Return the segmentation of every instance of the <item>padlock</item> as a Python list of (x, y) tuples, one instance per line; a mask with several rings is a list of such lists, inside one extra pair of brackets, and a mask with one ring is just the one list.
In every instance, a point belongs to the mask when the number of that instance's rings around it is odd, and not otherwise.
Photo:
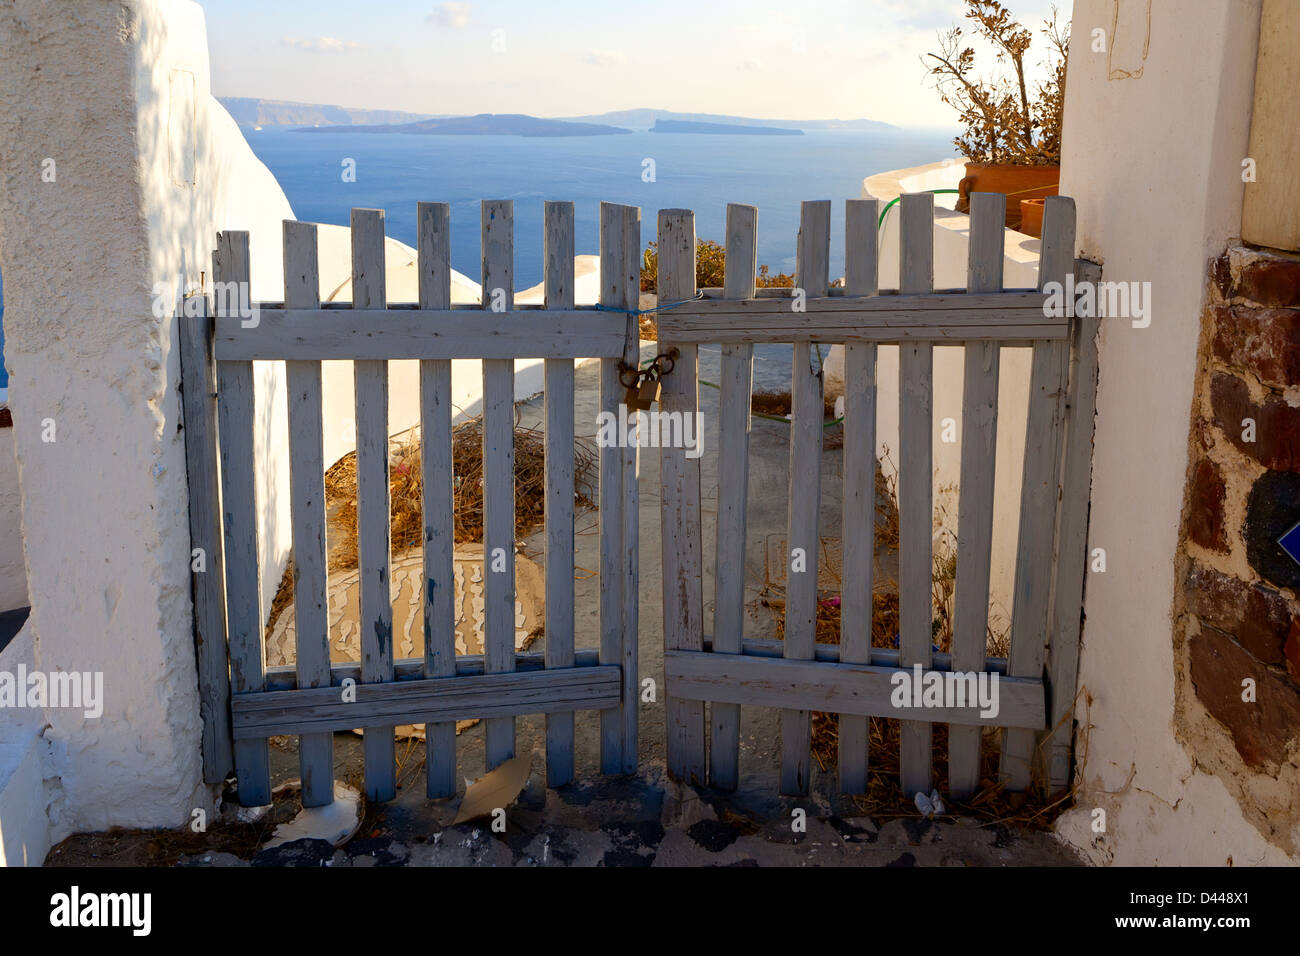
[(660, 400), (661, 388), (661, 380), (652, 372), (642, 380), (638, 389), (636, 408), (640, 410), (649, 410), (653, 404)]
[(634, 412), (640, 409), (639, 401), (640, 389), (638, 385), (634, 385), (626, 388), (624, 401), (624, 405), (628, 412)]

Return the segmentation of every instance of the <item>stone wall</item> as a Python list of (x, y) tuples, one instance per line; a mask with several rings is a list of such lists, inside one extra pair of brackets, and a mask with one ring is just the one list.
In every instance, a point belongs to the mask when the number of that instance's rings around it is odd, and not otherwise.
[(1210, 265), (1206, 306), (1202, 320), (1175, 601), (1175, 647), (1177, 667), (1176, 733), (1192, 760), (1225, 783), (1246, 816), (1270, 842), (1294, 855), (1300, 848), (1300, 672), (1300, 565), (1280, 548), (1277, 539), (1300, 521), (1300, 257), (1233, 244)]

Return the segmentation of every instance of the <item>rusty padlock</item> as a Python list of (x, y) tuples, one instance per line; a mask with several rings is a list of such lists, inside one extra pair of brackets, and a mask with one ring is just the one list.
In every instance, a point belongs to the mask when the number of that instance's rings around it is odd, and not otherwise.
[(658, 373), (658, 367), (653, 365), (642, 373), (642, 378), (637, 393), (635, 407), (637, 411), (649, 410), (653, 404), (660, 400), (661, 384)]

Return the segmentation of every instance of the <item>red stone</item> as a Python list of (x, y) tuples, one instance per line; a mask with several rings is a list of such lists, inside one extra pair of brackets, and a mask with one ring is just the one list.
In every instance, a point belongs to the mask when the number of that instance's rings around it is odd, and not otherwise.
[(1216, 465), (1208, 459), (1202, 459), (1194, 469), (1189, 492), (1189, 502), (1186, 521), (1188, 537), (1201, 547), (1221, 553), (1228, 553), (1230, 549), (1225, 524), (1225, 483)]
[[(1260, 663), (1225, 634), (1207, 628), (1189, 640), (1190, 674), (1195, 693), (1209, 712), (1227, 728), (1239, 753), (1248, 766), (1272, 772), (1287, 760), (1288, 747), (1300, 734), (1300, 689)], [(1242, 701), (1243, 678), (1254, 678), (1256, 685), (1254, 702)]]
[(1287, 258), (1275, 255), (1263, 254), (1251, 258), (1243, 263), (1235, 282), (1230, 275), (1225, 277), (1217, 262), (1211, 265), (1211, 275), (1226, 298), (1243, 298), (1261, 306), (1272, 307), (1300, 307), (1300, 260)]
[(1284, 646), (1284, 653), (1287, 663), (1287, 668), (1293, 680), (1300, 684), (1300, 621), (1293, 621), (1292, 629)]
[[(1300, 471), (1300, 408), (1292, 408), (1280, 397), (1271, 397), (1261, 404), (1252, 402), (1246, 382), (1233, 375), (1220, 372), (1215, 374), (1211, 382), (1211, 401), (1216, 425), (1237, 449), (1270, 470), (1285, 471)], [(1248, 418), (1256, 422), (1254, 443), (1243, 441), (1243, 421)]]
[(1271, 308), (1257, 309), (1244, 306), (1218, 306), (1211, 309), (1215, 329), (1211, 345), (1213, 354), (1225, 363), (1253, 373), (1264, 383), (1280, 388), (1300, 384), (1300, 310)]
[(1285, 662), (1284, 646), (1295, 632), (1297, 608), (1277, 591), (1250, 583), (1195, 563), (1184, 581), (1187, 607), (1206, 626), (1228, 634), (1257, 659), (1267, 665), (1282, 666)]

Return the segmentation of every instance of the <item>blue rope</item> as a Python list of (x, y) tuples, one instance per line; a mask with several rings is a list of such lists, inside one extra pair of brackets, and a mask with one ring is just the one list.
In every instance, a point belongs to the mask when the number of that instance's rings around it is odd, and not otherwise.
[(635, 316), (651, 314), (671, 309), (702, 300), (704, 298), (702, 290), (691, 299), (660, 305), (650, 309), (628, 309), (619, 307), (596, 304), (593, 309), (600, 311), (622, 313)]

